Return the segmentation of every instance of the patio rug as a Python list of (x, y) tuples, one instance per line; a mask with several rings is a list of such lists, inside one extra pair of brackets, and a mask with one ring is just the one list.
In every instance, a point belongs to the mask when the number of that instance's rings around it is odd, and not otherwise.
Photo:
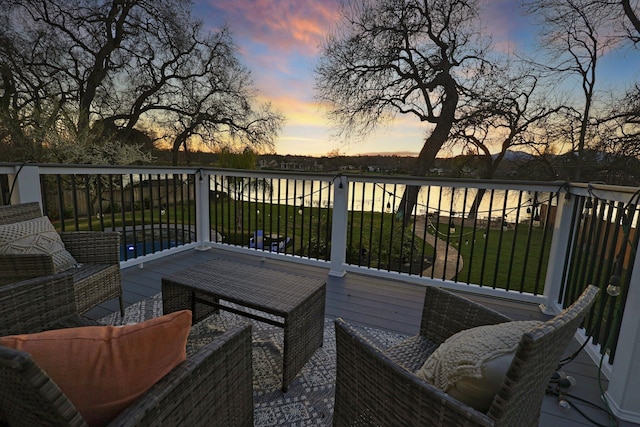
[[(231, 326), (251, 321), (252, 325), (253, 382), (254, 398), (254, 426), (332, 426), (333, 403), (334, 399), (336, 353), (335, 344), (335, 332), (332, 318), (325, 318), (324, 341), (323, 346), (317, 350), (301, 371), (291, 383), (286, 393), (281, 392), (283, 334), (280, 328), (222, 311), (196, 325), (192, 330), (191, 343), (187, 349), (189, 355)], [(118, 325), (137, 322), (162, 315), (162, 296), (158, 294), (151, 298), (132, 305), (126, 309), (124, 319), (116, 313), (101, 319), (103, 324)], [(380, 348), (388, 348), (406, 336), (365, 327), (360, 327)]]

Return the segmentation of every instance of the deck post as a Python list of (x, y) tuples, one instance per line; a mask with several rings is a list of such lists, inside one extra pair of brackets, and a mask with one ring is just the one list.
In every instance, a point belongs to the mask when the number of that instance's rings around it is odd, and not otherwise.
[(572, 234), (571, 225), (576, 197), (572, 197), (568, 192), (564, 193), (558, 192), (558, 200), (548, 264), (545, 280), (544, 292), (543, 294), (545, 302), (540, 304), (540, 308), (543, 313), (551, 315), (557, 314), (561, 309), (561, 292), (567, 254), (571, 249), (570, 241)]
[(10, 200), (12, 204), (16, 204), (32, 202), (38, 202), (43, 209), (39, 172), (39, 167), (31, 165), (22, 165), (20, 166), (14, 166), (15, 173), (8, 176), (9, 180), (9, 187), (11, 190), (11, 196)]
[(211, 241), (209, 217), (209, 174), (200, 169), (195, 173), (196, 199), (196, 219), (197, 239), (198, 245), (195, 249), (200, 250), (207, 250), (211, 247), (205, 244)]
[(633, 268), (616, 348), (615, 359), (611, 369), (608, 388), (605, 393), (605, 397), (613, 413), (622, 420), (640, 424), (640, 370), (637, 363), (640, 359), (640, 288), (638, 280), (640, 276), (640, 257), (635, 257)]
[(348, 211), (348, 181), (346, 177), (340, 175), (334, 179), (333, 192), (333, 209), (331, 239), (331, 255), (329, 276), (342, 277), (346, 274), (344, 267), (346, 261), (346, 247), (347, 233)]

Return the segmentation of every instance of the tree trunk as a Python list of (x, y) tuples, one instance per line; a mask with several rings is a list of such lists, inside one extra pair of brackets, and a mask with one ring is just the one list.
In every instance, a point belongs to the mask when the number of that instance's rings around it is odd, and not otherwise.
[[(491, 154), (487, 152), (485, 156), (485, 167), (483, 172), (480, 177), (482, 179), (492, 179), (499, 164), (504, 157), (506, 151), (501, 151), (501, 153), (496, 157), (495, 162), (492, 158)], [(481, 202), (486, 192), (486, 188), (479, 188), (475, 196), (472, 204), (468, 214), (469, 218), (476, 218)]]
[[(454, 121), (456, 108), (459, 98), (455, 81), (450, 75), (442, 76), (445, 94), (442, 103), (442, 110), (433, 132), (428, 136), (418, 157), (411, 175), (421, 177), (426, 175), (429, 169), (433, 164), (438, 153), (448, 137)], [(407, 186), (404, 193), (399, 207), (396, 216), (403, 221), (405, 228), (409, 223), (410, 217), (417, 203), (417, 197), (421, 186)]]
[(185, 152), (188, 150), (186, 142), (188, 138), (191, 134), (191, 129), (192, 128), (188, 127), (175, 137), (172, 146), (172, 166), (177, 166), (178, 162), (179, 150), (181, 146), (184, 146)]
[(135, 2), (123, 3), (114, 1), (104, 23), (105, 34), (107, 39), (105, 43), (95, 55), (95, 60), (92, 66), (84, 87), (80, 94), (77, 128), (78, 134), (84, 134), (88, 132), (90, 123), (90, 108), (95, 98), (98, 88), (102, 83), (108, 72), (110, 67), (110, 57), (120, 46), (125, 33), (125, 23), (131, 9), (135, 4)]

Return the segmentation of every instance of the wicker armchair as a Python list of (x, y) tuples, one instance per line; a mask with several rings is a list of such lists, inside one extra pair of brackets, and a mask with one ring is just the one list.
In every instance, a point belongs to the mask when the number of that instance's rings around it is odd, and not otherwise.
[(434, 350), (448, 337), (462, 330), (481, 325), (498, 323), (511, 320), (501, 314), (449, 292), (433, 287), (427, 288), (420, 335), (409, 339), (385, 352), (380, 351), (364, 336), (341, 319), (336, 320), (337, 368), (334, 421), (335, 426), (371, 425), (460, 426), (537, 426), (543, 398), (550, 379), (556, 368), (564, 350), (588, 310), (594, 302), (598, 289), (590, 285), (575, 303), (558, 315), (523, 335), (505, 380), (487, 412), (483, 413), (466, 405), (413, 374)]
[[(82, 314), (94, 307), (113, 298), (119, 298), (120, 312), (124, 316), (124, 304), (121, 284), (120, 261), (120, 248), (119, 233), (115, 232), (81, 231), (59, 233), (66, 248), (82, 266), (72, 270), (74, 282), (76, 304), (78, 313)], [(55, 273), (51, 256), (43, 255), (20, 254), (18, 255), (0, 255), (0, 285), (12, 283), (31, 278), (50, 275)], [(0, 206), (0, 224), (8, 224), (37, 218), (43, 216), (38, 202), (6, 206)]]
[[(227, 331), (207, 344), (171, 371), (108, 425), (117, 426), (175, 425), (202, 426), (216, 425), (253, 426), (253, 414), (251, 342), (251, 326), (247, 324)], [(0, 425), (17, 426), (49, 425), (56, 426), (86, 426), (85, 422), (72, 404), (57, 386), (27, 353), (0, 346)], [(0, 287), (0, 335), (38, 332), (60, 326), (68, 327), (96, 324), (76, 314), (72, 276), (62, 273)]]

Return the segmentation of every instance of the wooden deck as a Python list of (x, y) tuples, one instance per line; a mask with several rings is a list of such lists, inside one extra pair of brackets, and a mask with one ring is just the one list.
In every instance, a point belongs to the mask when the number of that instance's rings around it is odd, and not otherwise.
[[(322, 278), (327, 281), (326, 316), (341, 317), (347, 321), (407, 334), (416, 334), (424, 296), (424, 288), (418, 285), (350, 273), (341, 278), (328, 276), (328, 269), (279, 260), (270, 259), (217, 249), (207, 251), (189, 250), (122, 270), (125, 302), (127, 306), (156, 294), (160, 291), (162, 276), (217, 258), (229, 259), (253, 265), (267, 265), (271, 268), (292, 273)], [(575, 398), (569, 398), (578, 408), (563, 409), (559, 404), (557, 397), (546, 396), (539, 425), (570, 427), (598, 425), (579, 414), (580, 410), (599, 425), (610, 425), (605, 413), (594, 409)], [(564, 371), (576, 379), (577, 385), (570, 389), (570, 394), (599, 406), (603, 406), (598, 385), (598, 366), (584, 353), (580, 353), (576, 359), (564, 367)], [(544, 320), (546, 316), (533, 304), (519, 303), (493, 298), (472, 296), (471, 298), (479, 301), (517, 320), (532, 319)], [(97, 319), (118, 310), (117, 301), (113, 300), (91, 310), (86, 316)], [(579, 347), (575, 340), (567, 351), (568, 355)], [(637, 426), (637, 424), (620, 421), (618, 425), (622, 427)], [(603, 390), (607, 385), (603, 376)]]

